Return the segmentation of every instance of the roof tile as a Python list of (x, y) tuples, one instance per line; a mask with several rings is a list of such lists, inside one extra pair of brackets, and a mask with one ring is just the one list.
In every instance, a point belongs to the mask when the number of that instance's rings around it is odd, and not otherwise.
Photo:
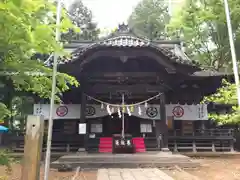
[(118, 35), (120, 36), (113, 37), (97, 42), (91, 44), (84, 47), (79, 47), (74, 52), (73, 50), (71, 59), (67, 59), (63, 61), (60, 62), (62, 63), (66, 63), (77, 60), (82, 56), (89, 50), (100, 47), (127, 47), (131, 48), (142, 47), (148, 47), (158, 51), (160, 53), (169, 58), (172, 62), (176, 63), (189, 65), (194, 66), (199, 66), (199, 63), (192, 61), (188, 58), (182, 56), (181, 57), (179, 53), (175, 53), (175, 51), (171, 49), (158, 46), (148, 40), (139, 38), (134, 36), (124, 35)]

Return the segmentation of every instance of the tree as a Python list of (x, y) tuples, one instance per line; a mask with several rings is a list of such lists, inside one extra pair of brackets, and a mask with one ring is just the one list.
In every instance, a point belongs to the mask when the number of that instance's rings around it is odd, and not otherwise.
[(32, 114), (33, 114), (34, 98), (30, 96), (24, 95), (26, 96), (16, 96), (16, 95), (12, 98), (11, 103), (11, 116), (12, 122), (11, 120), (9, 124), (12, 131), (13, 130), (19, 130), (22, 132), (26, 131), (25, 130), (25, 126), (27, 117), (27, 115)]
[[(49, 98), (51, 94), (51, 82), (52, 84), (51, 76), (52, 72), (51, 68), (44, 66), (43, 62), (35, 58), (33, 58), (36, 53), (45, 54), (50, 54), (55, 51), (61, 55), (66, 55), (63, 51), (61, 45), (55, 41), (55, 17), (56, 8), (54, 4), (47, 0), (37, 0), (33, 1), (29, 0), (4, 0), (0, 2), (0, 47), (0, 68), (1, 76), (0, 83), (4, 85), (3, 89), (13, 92), (20, 91), (30, 92), (44, 98)], [(70, 86), (77, 86), (78, 84), (75, 78), (63, 73), (57, 73), (57, 83), (56, 94), (57, 92), (56, 100), (60, 100), (59, 96), (60, 92), (68, 90)], [(60, 29), (64, 32), (73, 27), (71, 22), (63, 11)], [(0, 109), (0, 114), (1, 118), (6, 117), (10, 112), (5, 108), (10, 106), (5, 101), (1, 100)], [(8, 98), (10, 102), (12, 98)]]
[(85, 6), (84, 5), (81, 0), (75, 0), (71, 5), (68, 10), (68, 14), (70, 19), (71, 19), (73, 24), (81, 29), (81, 32), (75, 32), (74, 30), (70, 29), (67, 33), (63, 34), (62, 38), (65, 40), (69, 41), (74, 40), (94, 40), (98, 39), (99, 33), (100, 33), (100, 29), (97, 28), (97, 24), (93, 22), (93, 16), (91, 11)]
[(152, 0), (142, 0), (136, 7), (130, 17), (128, 21), (129, 26), (137, 33), (150, 39), (154, 39), (159, 38), (162, 36), (166, 36), (165, 26), (168, 24), (170, 18), (169, 15), (166, 3), (164, 1)]
[(217, 122), (219, 124), (239, 124), (240, 122), (240, 110), (237, 105), (238, 104), (236, 90), (236, 85), (231, 83), (226, 80), (223, 80), (222, 85), (222, 87), (218, 89), (216, 93), (212, 95), (208, 96), (204, 98), (203, 102), (213, 102), (219, 104), (227, 104), (231, 106), (231, 109), (227, 112), (221, 114), (219, 113), (210, 113), (210, 118), (211, 118)]
[[(224, 5), (222, 0), (186, 0), (185, 5), (173, 16), (169, 25), (168, 26), (168, 32), (172, 37), (177, 36), (181, 36), (186, 44), (187, 54), (193, 59), (197, 60), (204, 65), (221, 71), (231, 71), (232, 67), (228, 35)], [(230, 4), (233, 31), (235, 38), (236, 47), (239, 47), (240, 43), (240, 23), (239, 25), (240, 17), (239, 11), (240, 5), (240, 0), (229, 0), (229, 6)], [(237, 57), (239, 57), (240, 53), (239, 51)]]

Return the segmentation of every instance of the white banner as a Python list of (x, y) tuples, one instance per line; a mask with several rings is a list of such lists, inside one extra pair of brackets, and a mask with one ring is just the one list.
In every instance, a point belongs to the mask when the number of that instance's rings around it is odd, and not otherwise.
[[(167, 105), (166, 106), (166, 115), (172, 117), (176, 120), (208, 120), (207, 104), (189, 105), (169, 104)], [(80, 119), (81, 104), (67, 104), (65, 105), (55, 105), (54, 110), (54, 114), (53, 118), (56, 119)], [(160, 106), (155, 104), (151, 105), (149, 104), (147, 108), (145, 108), (144, 105), (140, 105), (141, 113), (139, 113), (139, 107), (134, 107), (134, 111), (130, 113), (132, 116), (136, 116), (140, 118), (145, 119), (160, 120)], [(101, 117), (109, 115), (106, 109), (106, 108), (101, 109), (101, 105), (87, 105), (86, 108), (86, 117), (89, 118), (94, 118)], [(49, 118), (49, 114), (50, 106), (49, 104), (35, 104), (34, 107), (34, 115), (42, 115), (47, 119)], [(117, 108), (115, 108), (113, 112), (117, 113)]]

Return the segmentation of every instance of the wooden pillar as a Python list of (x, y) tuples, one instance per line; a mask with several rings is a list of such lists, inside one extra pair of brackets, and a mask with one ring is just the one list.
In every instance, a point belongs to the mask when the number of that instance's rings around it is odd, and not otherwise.
[(86, 121), (86, 104), (87, 98), (83, 91), (81, 93), (81, 108), (80, 119), (80, 123), (85, 123)]
[(162, 143), (163, 141), (162, 147), (163, 145), (162, 150), (165, 151), (169, 151), (168, 146), (168, 127), (167, 123), (166, 108), (165, 98), (165, 94), (162, 94), (160, 97), (160, 113), (162, 129)]
[[(160, 120), (156, 120), (155, 123), (155, 131), (156, 139), (157, 149), (160, 150), (161, 150), (161, 149), (163, 145), (162, 146), (162, 141), (161, 126), (161, 118)], [(160, 138), (161, 136), (161, 140)]]
[(43, 139), (44, 125), (44, 120), (42, 116), (36, 116), (30, 115), (32, 116), (28, 116), (27, 120), (26, 131), (24, 147), (24, 157), (23, 161), (22, 170), (21, 180), (39, 180), (40, 171), (40, 167), (42, 148)]
[(81, 104), (80, 119), (80, 123), (86, 123), (86, 133), (83, 138), (84, 146), (85, 150), (89, 149), (88, 148), (87, 144), (88, 142), (88, 125), (86, 121), (86, 109), (87, 97), (83, 91), (81, 91)]

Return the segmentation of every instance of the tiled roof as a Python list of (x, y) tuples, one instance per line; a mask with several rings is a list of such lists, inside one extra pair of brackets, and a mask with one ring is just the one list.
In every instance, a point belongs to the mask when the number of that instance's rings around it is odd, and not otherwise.
[(75, 50), (72, 54), (74, 59), (79, 57), (80, 56), (85, 52), (91, 49), (93, 49), (97, 47), (148, 47), (150, 43), (149, 41), (146, 41), (139, 38), (130, 36), (127, 36), (123, 35), (125, 36), (120, 36), (111, 38), (104, 40), (91, 44), (84, 48), (79, 48)]
[(65, 59), (67, 60), (61, 63), (66, 63), (77, 60), (81, 59), (81, 57), (85, 55), (85, 53), (89, 51), (89, 50), (96, 49), (100, 47), (117, 47), (122, 48), (120, 47), (139, 48), (144, 47), (156, 50), (163, 55), (169, 58), (172, 62), (194, 66), (198, 66), (200, 65), (196, 62), (192, 61), (185, 55), (186, 56), (182, 55), (185, 53), (178, 53), (181, 51), (180, 48), (176, 51), (172, 49), (164, 47), (159, 46), (154, 43), (149, 41), (149, 40), (139, 38), (134, 36), (125, 35), (121, 35), (114, 37), (110, 38), (84, 46), (85, 47), (80, 47), (73, 51), (71, 59)]
[(211, 69), (204, 69), (206, 70), (198, 71), (197, 71), (192, 74), (191, 75), (191, 76), (200, 77), (204, 77), (219, 76), (232, 76), (233, 74), (231, 73), (221, 72)]

